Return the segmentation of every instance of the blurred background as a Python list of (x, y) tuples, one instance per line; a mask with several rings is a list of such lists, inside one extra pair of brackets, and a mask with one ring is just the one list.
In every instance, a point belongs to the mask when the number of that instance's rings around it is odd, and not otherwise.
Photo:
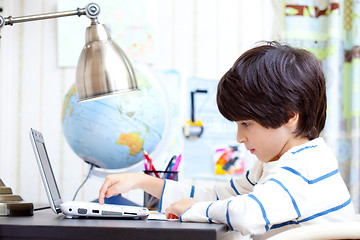
[[(217, 82), (243, 52), (264, 40), (274, 40), (305, 48), (314, 53), (322, 62), (327, 81), (328, 107), (328, 116), (323, 136), (338, 157), (340, 171), (347, 184), (359, 213), (360, 120), (360, 39), (359, 28), (360, 2), (352, 0), (331, 1), (327, 0), (306, 1), (296, 0), (151, 0), (94, 1), (102, 8), (98, 20), (109, 27), (113, 39), (123, 50), (135, 66), (142, 91), (140, 95), (120, 97), (117, 103), (109, 103), (108, 110), (77, 102), (73, 99), (76, 65), (85, 40), (85, 30), (91, 23), (87, 17), (70, 17), (16, 24), (1, 28), (0, 37), (0, 178), (27, 202), (48, 203), (29, 139), (29, 129), (34, 128), (42, 132), (63, 200), (70, 200), (89, 172), (89, 165), (83, 160), (103, 152), (116, 156), (111, 169), (96, 169), (79, 193), (78, 200), (94, 200), (107, 173), (143, 171), (143, 155), (139, 151), (132, 153), (129, 144), (133, 137), (150, 154), (158, 170), (162, 170), (172, 156), (182, 154), (179, 180), (199, 185), (227, 181), (231, 176), (240, 177), (247, 168), (251, 167), (253, 160), (245, 150), (236, 143), (236, 126), (222, 118), (217, 110), (215, 98)], [(83, 8), (90, 2), (82, 0), (0, 0), (1, 15), (15, 17)], [(90, 136), (87, 140), (71, 139), (72, 124), (80, 124), (82, 131), (76, 135)], [(124, 196), (142, 205), (142, 192), (134, 191)], [(121, 128), (121, 122), (131, 123), (130, 128), (134, 128), (139, 133), (127, 132), (128, 128), (116, 133), (115, 129)], [(222, 158), (228, 149), (232, 149), (234, 156), (231, 161)], [(117, 138), (108, 145), (107, 132), (117, 134)], [(119, 145), (126, 153), (117, 154), (116, 149)], [(187, 129), (197, 132), (193, 137), (188, 134)], [(98, 146), (96, 150), (91, 147), (88, 141)], [(200, 122), (189, 121), (192, 115)], [(80, 152), (87, 148), (89, 156)], [(153, 129), (155, 134), (144, 135)], [(79, 116), (74, 109), (81, 109)]]

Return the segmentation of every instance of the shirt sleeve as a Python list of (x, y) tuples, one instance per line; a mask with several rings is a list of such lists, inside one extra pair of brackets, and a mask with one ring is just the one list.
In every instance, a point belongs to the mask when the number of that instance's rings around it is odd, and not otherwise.
[(231, 230), (236, 230), (240, 232), (244, 235), (251, 233), (254, 234), (262, 234), (269, 230), (272, 224), (284, 222), (290, 219), (295, 219), (301, 216), (294, 205), (293, 199), (279, 182), (270, 180), (262, 184), (257, 184), (251, 193), (231, 197), (227, 199), (214, 201), (200, 202), (195, 204), (180, 216), (180, 221), (189, 222), (214, 222), (227, 224)]
[(194, 198), (199, 201), (212, 201), (224, 199), (235, 196), (248, 193), (252, 191), (256, 183), (260, 177), (262, 170), (262, 166), (260, 162), (253, 165), (255, 166), (250, 170), (245, 173), (240, 179), (232, 179), (228, 182), (224, 184), (220, 184), (213, 187), (196, 187), (192, 185), (188, 185), (177, 181), (165, 180), (163, 192), (160, 201), (159, 212), (164, 212), (169, 205), (183, 198)]

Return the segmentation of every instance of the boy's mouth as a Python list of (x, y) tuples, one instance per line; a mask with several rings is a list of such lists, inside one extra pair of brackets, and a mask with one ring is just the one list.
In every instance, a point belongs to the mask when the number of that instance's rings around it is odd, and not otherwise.
[(245, 145), (246, 149), (246, 150), (250, 151), (251, 154), (254, 154), (255, 150), (254, 148), (249, 148), (246, 146)]

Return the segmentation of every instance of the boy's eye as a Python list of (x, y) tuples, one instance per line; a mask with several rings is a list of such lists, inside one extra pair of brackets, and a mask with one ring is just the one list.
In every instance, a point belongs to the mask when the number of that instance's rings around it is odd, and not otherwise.
[(251, 124), (247, 122), (243, 122), (240, 124), (246, 127), (250, 125)]

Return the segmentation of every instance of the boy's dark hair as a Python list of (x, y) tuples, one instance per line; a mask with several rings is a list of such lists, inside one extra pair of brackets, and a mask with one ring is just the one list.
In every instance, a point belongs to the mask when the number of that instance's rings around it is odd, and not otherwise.
[(277, 42), (267, 42), (267, 43), (249, 50), (240, 56), (229, 71), (223, 76), (218, 85), (217, 94), (217, 102), (219, 110), (224, 117), (231, 121), (254, 120), (264, 127), (276, 129), (284, 124), (297, 113), (299, 114), (299, 119), (297, 127), (294, 133), (298, 136), (311, 140), (319, 136), (324, 127), (326, 118), (326, 87), (324, 75), (320, 63), (315, 56), (306, 50), (294, 48)]

